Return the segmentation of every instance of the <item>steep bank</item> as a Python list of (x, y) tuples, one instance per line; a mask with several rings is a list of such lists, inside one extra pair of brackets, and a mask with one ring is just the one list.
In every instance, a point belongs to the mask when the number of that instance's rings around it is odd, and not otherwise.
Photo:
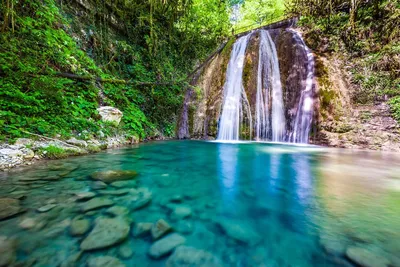
[[(11, 0), (0, 7), (0, 142), (12, 143), (17, 138), (30, 136), (26, 132), (64, 140), (74, 137), (84, 140), (99, 139), (116, 136), (124, 136), (141, 140), (172, 136), (175, 129), (177, 114), (181, 104), (188, 73), (224, 39), (229, 23), (225, 5), (216, 6), (212, 0), (200, 10), (194, 6), (201, 4), (202, 0), (175, 2), (165, 6), (158, 4), (152, 7), (152, 2), (135, 1), (123, 2), (87, 0), (74, 0), (68, 1), (46, 0), (18, 1)], [(97, 108), (110, 105), (123, 113), (121, 122), (117, 125), (103, 121)]]

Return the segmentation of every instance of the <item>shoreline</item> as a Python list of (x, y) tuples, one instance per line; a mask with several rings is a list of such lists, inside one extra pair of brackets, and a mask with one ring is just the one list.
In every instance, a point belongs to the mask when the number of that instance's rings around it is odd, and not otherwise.
[[(68, 140), (36, 140), (25, 138), (21, 138), (17, 139), (14, 145), (6, 143), (0, 144), (0, 173), (8, 172), (13, 170), (51, 160), (61, 159), (92, 154), (104, 151), (110, 149), (122, 148), (137, 144), (153, 141), (182, 140), (174, 138), (156, 138), (139, 141), (134, 139), (130, 140), (122, 136), (109, 137), (105, 140), (91, 140), (85, 141), (72, 138)], [(332, 144), (312, 141), (306, 145), (317, 146), (324, 148), (334, 148), (347, 150), (351, 151), (356, 150), (360, 150), (374, 152), (387, 152), (398, 153), (398, 150), (374, 149), (370, 147), (348, 146), (341, 144)], [(212, 139), (206, 139), (192, 138), (187, 140), (215, 141)], [(292, 143), (282, 143), (290, 145)]]

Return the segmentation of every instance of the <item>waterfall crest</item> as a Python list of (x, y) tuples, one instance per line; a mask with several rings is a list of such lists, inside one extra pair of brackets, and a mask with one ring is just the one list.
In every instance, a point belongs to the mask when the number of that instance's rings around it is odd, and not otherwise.
[[(224, 87), (224, 99), (222, 109), (222, 113), (220, 117), (218, 136), (217, 140), (239, 140), (240, 134), (240, 124), (243, 120), (243, 115), (244, 109), (250, 116), (250, 130), (251, 128), (251, 115), (249, 102), (243, 86), (243, 71), (246, 48), (251, 34), (248, 34), (238, 39), (233, 46), (228, 65)], [(251, 138), (251, 132), (250, 134), (250, 140)]]
[(279, 67), (279, 62), (275, 44), (272, 39), (268, 31), (264, 30), (260, 30), (259, 58), (258, 65), (257, 90), (256, 99), (256, 110), (255, 108), (256, 117), (255, 124), (256, 140), (261, 140), (284, 141), (285, 129), (286, 119), (285, 121), (281, 81)]

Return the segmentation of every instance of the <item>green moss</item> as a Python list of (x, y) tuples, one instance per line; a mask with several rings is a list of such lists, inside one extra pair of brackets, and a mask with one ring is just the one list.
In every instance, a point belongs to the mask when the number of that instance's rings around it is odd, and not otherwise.
[(53, 145), (49, 145), (49, 146), (42, 148), (39, 151), (40, 154), (45, 157), (49, 159), (59, 159), (67, 157), (69, 154), (65, 149)]

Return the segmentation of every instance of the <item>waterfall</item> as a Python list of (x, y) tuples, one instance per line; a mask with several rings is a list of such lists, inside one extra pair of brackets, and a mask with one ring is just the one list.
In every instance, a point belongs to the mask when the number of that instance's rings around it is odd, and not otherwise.
[[(251, 117), (250, 107), (245, 90), (244, 90), (242, 78), (244, 63), (246, 49), (251, 33), (238, 39), (233, 46), (228, 65), (224, 87), (224, 98), (222, 108), (222, 113), (220, 117), (218, 136), (217, 140), (239, 140), (240, 124), (243, 120), (244, 108), (247, 113)], [(252, 129), (251, 124), (252, 120), (250, 117), (250, 129)], [(251, 131), (250, 133), (250, 140), (251, 138)]]
[[(283, 141), (285, 130), (285, 126), (286, 122), (284, 114), (284, 109), (280, 73), (279, 66), (279, 62), (275, 45), (268, 31), (264, 30), (260, 30), (259, 58), (258, 63), (257, 91), (256, 98), (256, 107), (255, 111), (256, 115), (255, 122), (256, 140), (262, 140)], [(270, 101), (271, 103), (271, 116), (270, 113)], [(273, 133), (270, 135), (270, 131)]]
[(296, 42), (305, 50), (307, 59), (307, 74), (305, 83), (305, 87), (301, 93), (300, 99), (295, 118), (293, 122), (293, 130), (290, 134), (289, 139), (290, 142), (301, 143), (308, 143), (310, 129), (311, 127), (313, 115), (313, 94), (314, 74), (314, 70), (315, 66), (314, 57), (311, 50), (307, 46), (304, 41), (300, 33), (292, 29), (287, 30), (294, 34), (293, 35)]
[[(285, 67), (281, 70), (276, 45), (272, 38), (270, 32), (266, 30), (259, 30), (258, 69), (252, 69), (257, 72), (256, 83), (255, 87), (247, 88), (250, 98), (247, 97), (243, 84), (243, 72), (247, 47), (252, 33), (242, 36), (234, 43), (227, 68), (225, 84), (223, 88), (224, 96), (222, 104), (222, 111), (219, 119), (217, 140), (223, 140), (236, 141), (244, 137), (252, 139), (252, 131), (254, 131), (254, 140), (281, 142), (308, 143), (313, 116), (314, 57), (311, 51), (306, 45), (300, 34), (291, 28), (286, 30), (292, 34), (291, 43), (294, 55), (289, 57), (295, 58), (300, 63)], [(285, 71), (286, 75), (285, 94), (284, 99), (281, 78), (281, 71)], [(257, 60), (255, 53), (249, 52), (251, 61)], [(283, 50), (280, 50), (280, 57)]]

